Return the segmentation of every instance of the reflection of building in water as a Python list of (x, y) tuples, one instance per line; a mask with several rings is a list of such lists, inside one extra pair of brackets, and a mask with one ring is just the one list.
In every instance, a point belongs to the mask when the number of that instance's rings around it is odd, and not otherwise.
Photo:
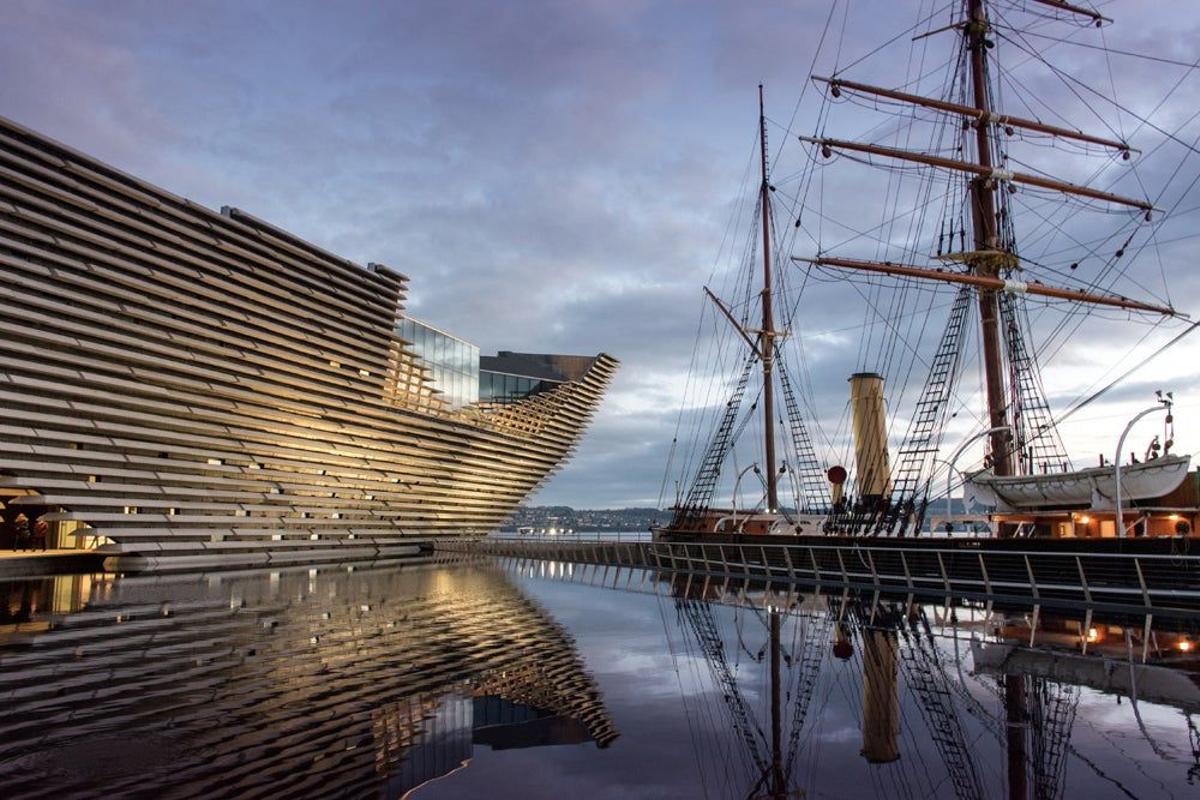
[(104, 585), (114, 580), (112, 575), (64, 575), (52, 577), (6, 581), (0, 581), (0, 646), (17, 635), (50, 629), (53, 616), (79, 611), (91, 596), (95, 583)]
[(463, 763), (474, 740), (493, 746), (526, 746), (591, 740), (602, 748), (617, 737), (597, 689), (585, 673), (569, 636), (499, 574), (477, 570), (395, 569), (386, 571), (261, 573), (229, 580), (191, 577), (115, 581), (81, 610), (45, 619), (46, 630), (13, 634), (0, 647), (0, 692), (8, 699), (0, 727), (0, 778), (9, 796), (59, 796), (97, 792), (168, 797), (265, 793), (275, 796), (361, 795), (385, 790), (394, 797)]
[[(580, 719), (539, 706), (522, 705), (491, 694), (483, 686), (464, 683), (448, 694), (412, 698), (391, 704), (372, 712), (372, 730), (376, 744), (376, 766), (387, 787), (386, 795), (397, 797), (468, 764), (477, 745), (496, 750), (583, 744), (593, 740), (598, 747), (606, 747), (617, 735), (607, 726), (597, 735)], [(513, 679), (519, 669), (501, 671), (509, 674), (500, 681), (520, 691), (529, 674)]]

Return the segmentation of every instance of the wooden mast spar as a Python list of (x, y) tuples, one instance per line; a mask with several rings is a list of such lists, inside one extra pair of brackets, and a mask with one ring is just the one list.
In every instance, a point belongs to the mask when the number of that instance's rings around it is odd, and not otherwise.
[(775, 332), (773, 328), (772, 271), (770, 244), (771, 231), (770, 222), (770, 191), (767, 156), (767, 138), (762, 85), (758, 86), (760, 114), (761, 193), (763, 252), (762, 323), (759, 352), (762, 360), (763, 388), (764, 453), (767, 495), (767, 510), (772, 513), (778, 511), (777, 476), (775, 462), (773, 382), (772, 378)]
[(829, 85), (831, 93), (837, 98), (844, 91), (873, 95), (958, 115), (971, 120), (978, 124), (992, 124), (1003, 127), (1022, 129), (1116, 149), (1127, 159), (1134, 150), (1125, 142), (1024, 118), (1004, 115), (982, 116), (976, 107), (885, 88), (839, 78), (813, 76), (812, 80)]
[(1001, 291), (1074, 301), (1141, 312), (1146, 312), (1183, 317), (1189, 316), (1170, 307), (1134, 300), (1120, 296), (1100, 294), (1052, 286), (1036, 282), (1025, 282), (971, 273), (954, 272), (910, 265), (831, 257), (806, 258), (792, 257), (793, 262), (914, 278), (927, 279), (970, 286), (993, 291)]

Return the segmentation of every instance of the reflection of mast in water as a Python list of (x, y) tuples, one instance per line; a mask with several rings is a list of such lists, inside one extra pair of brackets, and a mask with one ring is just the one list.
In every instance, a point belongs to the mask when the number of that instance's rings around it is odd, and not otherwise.
[(1024, 677), (1007, 675), (1002, 680), (1006, 726), (1007, 773), (1010, 800), (1024, 800), (1028, 795), (1026, 766), (1027, 752), (1025, 736), (1028, 722), (1027, 705), (1027, 696)]
[[(684, 597), (676, 599), (676, 606), (686, 624), (684, 630), (692, 634), (704, 657), (715, 683), (720, 690), (735, 732), (745, 745), (750, 758), (755, 781), (747, 796), (767, 800), (803, 797), (803, 792), (794, 787), (792, 768), (799, 751), (800, 734), (803, 729), (823, 655), (822, 646), (828, 639), (832, 616), (805, 617), (801, 652), (784, 652), (781, 643), (782, 610), (774, 605), (768, 606), (763, 621), (768, 633), (768, 644), (755, 660), (767, 659), (769, 670), (770, 731), (768, 736), (759, 725), (752, 708), (745, 698), (727, 656), (725, 645), (708, 601)], [(784, 664), (794, 673), (786, 689), (792, 712), (787, 731), (788, 740), (785, 753), (784, 736), (783, 700), (785, 689), (782, 668)]]
[(942, 661), (926, 616), (923, 610), (919, 610), (908, 617), (908, 628), (901, 628), (907, 642), (901, 653), (905, 681), (918, 699), (918, 706), (927, 728), (952, 781), (958, 800), (976, 800), (985, 796), (952, 694), (954, 685), (945, 665)]

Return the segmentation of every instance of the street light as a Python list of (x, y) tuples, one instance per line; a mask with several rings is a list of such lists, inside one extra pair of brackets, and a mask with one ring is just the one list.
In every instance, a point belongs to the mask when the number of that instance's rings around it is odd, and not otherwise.
[(1125, 441), (1127, 436), (1136, 423), (1144, 417), (1155, 412), (1166, 411), (1168, 424), (1171, 420), (1172, 393), (1167, 393), (1166, 398), (1162, 397), (1160, 391), (1157, 405), (1146, 409), (1134, 416), (1125, 427), (1118, 442), (1116, 454), (1114, 461), (1114, 470), (1117, 538), (1125, 538), (1126, 533), (1124, 523), (1121, 492), (1121, 459)]
[(753, 469), (757, 472), (757, 464), (753, 463), (740, 471), (736, 477), (732, 494), (732, 520), (736, 531), (737, 526), (737, 502), (740, 483), (745, 474)]
[(967, 439), (961, 443), (947, 462), (947, 491), (946, 502), (948, 523), (950, 518), (952, 509), (950, 495), (954, 471), (954, 465), (959, 457), (966, 448), (978, 440), (995, 433), (1002, 431), (1008, 431), (1012, 436), (1013, 428), (1009, 425), (1001, 425), (983, 431)]

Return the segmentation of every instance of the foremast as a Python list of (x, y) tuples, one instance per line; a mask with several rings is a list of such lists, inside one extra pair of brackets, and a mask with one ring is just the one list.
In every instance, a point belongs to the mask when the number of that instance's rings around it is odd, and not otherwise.
[(773, 366), (776, 333), (773, 326), (770, 191), (767, 152), (767, 136), (762, 83), (758, 85), (759, 111), (761, 182), (760, 193), (763, 267), (762, 312), (762, 322), (759, 337), (763, 382), (764, 467), (767, 497), (767, 510), (772, 513), (778, 510), (778, 478), (776, 466), (774, 419)]

